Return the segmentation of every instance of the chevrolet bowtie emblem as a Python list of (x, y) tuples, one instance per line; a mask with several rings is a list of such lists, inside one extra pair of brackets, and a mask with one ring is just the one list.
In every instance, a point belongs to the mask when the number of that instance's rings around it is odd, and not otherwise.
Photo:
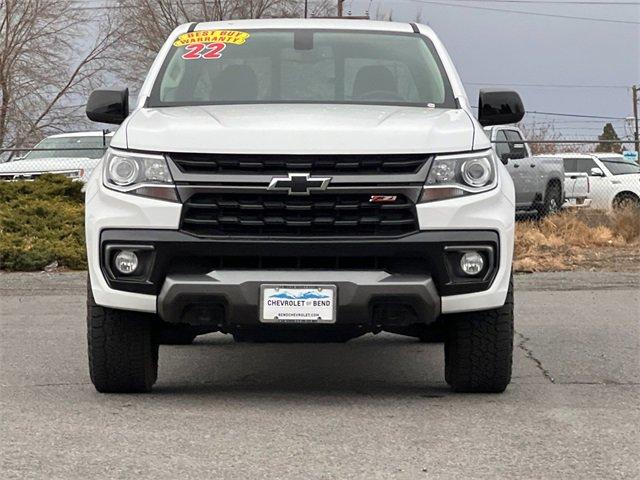
[(325, 190), (328, 186), (331, 179), (330, 177), (312, 177), (306, 173), (291, 173), (286, 177), (273, 177), (268, 187), (268, 190), (287, 190), (289, 195), (309, 195), (312, 191)]

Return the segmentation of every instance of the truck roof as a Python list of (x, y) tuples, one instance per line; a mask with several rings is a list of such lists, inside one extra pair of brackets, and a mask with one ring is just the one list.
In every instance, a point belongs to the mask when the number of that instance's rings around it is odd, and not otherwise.
[[(236, 30), (237, 29), (275, 29), (279, 28), (294, 29), (314, 29), (359, 30), (368, 30), (389, 32), (410, 33), (414, 31), (410, 23), (391, 22), (344, 18), (314, 19), (287, 18), (289, 19), (259, 19), (233, 20), (210, 22), (200, 22), (195, 27), (195, 31), (201, 30), (222, 29)], [(430, 33), (430, 29), (420, 24), (420, 32), (426, 34)], [(176, 29), (181, 31), (190, 24), (184, 24)]]
[[(58, 134), (51, 135), (45, 138), (70, 138), (79, 137), (102, 136), (104, 132), (97, 130), (99, 131), (94, 131), (74, 132)], [(110, 137), (114, 135), (114, 132), (108, 132), (105, 136)]]

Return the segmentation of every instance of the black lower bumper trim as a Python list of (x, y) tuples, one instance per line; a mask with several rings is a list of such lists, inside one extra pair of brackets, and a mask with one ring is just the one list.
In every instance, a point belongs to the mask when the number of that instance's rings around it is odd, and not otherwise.
[[(439, 295), (453, 295), (482, 291), (489, 288), (499, 267), (499, 238), (497, 232), (478, 230), (423, 231), (397, 238), (346, 237), (334, 238), (244, 238), (230, 237), (200, 238), (180, 231), (166, 230), (103, 230), (101, 237), (101, 260), (103, 273), (111, 288), (129, 292), (158, 295), (168, 277), (176, 275), (205, 275), (212, 271), (257, 270), (334, 271), (383, 271), (393, 275), (423, 275), (431, 278)], [(110, 267), (109, 245), (152, 246), (154, 254), (148, 257), (152, 263), (146, 276), (133, 278), (116, 277)], [(456, 246), (486, 247), (490, 267), (482, 276), (465, 278), (459, 271)]]
[(387, 325), (404, 325), (434, 322), (440, 313), (440, 299), (432, 279), (426, 275), (395, 275), (373, 271), (343, 271), (339, 272), (307, 271), (215, 271), (205, 275), (171, 275), (166, 278), (158, 299), (158, 314), (167, 323), (188, 323), (196, 325), (211, 325), (222, 331), (231, 331), (238, 326), (259, 325), (260, 287), (263, 283), (276, 284), (331, 284), (337, 286), (336, 324), (358, 326), (369, 331), (379, 329)]

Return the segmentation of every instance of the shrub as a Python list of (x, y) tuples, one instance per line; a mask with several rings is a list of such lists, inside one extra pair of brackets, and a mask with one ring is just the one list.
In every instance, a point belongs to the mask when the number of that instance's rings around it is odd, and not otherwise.
[(612, 218), (614, 229), (629, 243), (640, 238), (640, 207), (632, 205), (627, 205), (626, 207), (618, 209), (613, 213)]
[(84, 238), (84, 196), (81, 183), (72, 181), (60, 175), (44, 175), (33, 181), (0, 182), (0, 270), (39, 270), (54, 262), (58, 262), (58, 266), (73, 269), (86, 269)]
[[(82, 184), (57, 175), (43, 175), (34, 181), (0, 182), (0, 270), (39, 270), (56, 261), (59, 267), (71, 269), (86, 269), (84, 237), (84, 195), (82, 191)], [(629, 206), (624, 209), (608, 212), (593, 210), (582, 210), (575, 212), (564, 212), (536, 221), (519, 222), (516, 226), (515, 257), (514, 270), (519, 271), (543, 271), (572, 269), (581, 263), (585, 256), (596, 251), (604, 251), (613, 247), (640, 250), (640, 208)]]
[(636, 207), (631, 206), (611, 212), (592, 210), (565, 211), (536, 221), (519, 222), (516, 226), (514, 265), (515, 271), (548, 271), (569, 270), (580, 264), (584, 257), (596, 251), (614, 247), (640, 248), (640, 210)]

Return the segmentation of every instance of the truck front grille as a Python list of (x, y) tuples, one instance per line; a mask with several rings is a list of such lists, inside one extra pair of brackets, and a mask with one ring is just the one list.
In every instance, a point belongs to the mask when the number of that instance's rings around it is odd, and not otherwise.
[(318, 194), (302, 197), (291, 196), (284, 194), (236, 194), (196, 193), (183, 205), (182, 230), (200, 236), (218, 236), (222, 235), (249, 236), (398, 236), (418, 230), (415, 205), (403, 195), (397, 195), (395, 200), (384, 203), (371, 203), (371, 194)]
[(388, 154), (366, 155), (277, 155), (172, 153), (168, 155), (183, 173), (196, 174), (285, 174), (292, 172), (300, 172), (335, 175), (342, 174), (409, 174), (416, 173), (427, 161), (429, 157), (425, 154)]

